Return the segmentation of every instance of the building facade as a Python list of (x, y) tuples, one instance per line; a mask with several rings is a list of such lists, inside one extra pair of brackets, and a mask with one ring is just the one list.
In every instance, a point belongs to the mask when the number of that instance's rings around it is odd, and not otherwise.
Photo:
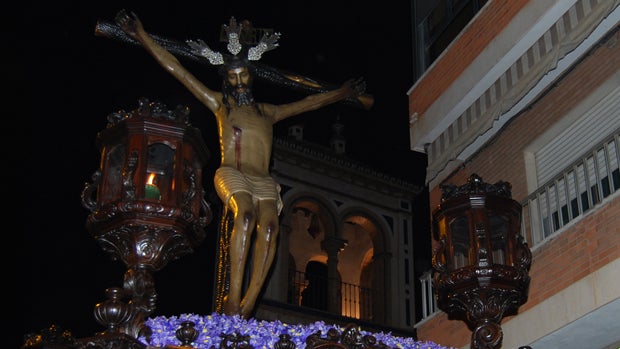
[(413, 201), (421, 191), (422, 186), (389, 176), (345, 156), (345, 140), (341, 133), (343, 125), (335, 122), (329, 147), (304, 141), (302, 126), (292, 126), (286, 139), (275, 138), (271, 174), (281, 186), (281, 194), (284, 205), (280, 220), (281, 225), (277, 254), (255, 315), (256, 318), (298, 323), (322, 320), (344, 323), (356, 322), (369, 329), (395, 331), (410, 336), (414, 336), (416, 283), (414, 276)]
[[(617, 1), (585, 0), (555, 1), (548, 0), (532, 1), (487, 1), (408, 91), (409, 99), (411, 149), (428, 154), (427, 179), (431, 211), (441, 202), (441, 184), (463, 185), (471, 174), (477, 174), (487, 182), (508, 181), (512, 186), (512, 198), (522, 204), (522, 232), (533, 254), (528, 301), (519, 308), (518, 314), (503, 319), (503, 348), (515, 348), (526, 345), (536, 348), (617, 348), (620, 338), (620, 326), (615, 315), (620, 309), (620, 114), (620, 11)], [(462, 321), (448, 319), (445, 313), (433, 308), (432, 287), (426, 287), (426, 317), (416, 324), (418, 338), (456, 347), (469, 348), (471, 332)], [(422, 281), (430, 286), (430, 276)]]

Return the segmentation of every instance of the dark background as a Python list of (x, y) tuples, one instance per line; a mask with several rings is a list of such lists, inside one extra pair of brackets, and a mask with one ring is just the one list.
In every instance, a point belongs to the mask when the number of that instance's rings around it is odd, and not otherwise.
[[(218, 38), (220, 27), (234, 15), (238, 21), (248, 18), (257, 28), (272, 28), (282, 34), (279, 48), (264, 54), (261, 63), (339, 85), (349, 78), (364, 77), (368, 83), (367, 92), (376, 97), (373, 109), (366, 111), (343, 105), (334, 105), (284, 121), (276, 126), (275, 137), (285, 137), (287, 127), (296, 122), (305, 123), (305, 139), (327, 146), (332, 124), (338, 115), (344, 126), (348, 155), (378, 170), (423, 186), (426, 156), (409, 150), (408, 105), (407, 91), (412, 85), (410, 4), (406, 1), (386, 3), (318, 0), (278, 2), (253, 1), (139, 2), (68, 2), (26, 3), (8, 16), (9, 30), (4, 36), (11, 52), (3, 70), (11, 99), (5, 137), (9, 179), (3, 191), (14, 196), (15, 215), (8, 211), (6, 226), (16, 219), (21, 243), (14, 252), (18, 258), (9, 261), (18, 277), (7, 288), (15, 293), (22, 325), (17, 332), (16, 344), (21, 346), (23, 334), (38, 331), (54, 324), (72, 331), (76, 338), (89, 336), (102, 329), (92, 315), (94, 304), (105, 300), (105, 288), (121, 285), (125, 266), (104, 253), (84, 227), (89, 211), (81, 206), (80, 193), (98, 167), (100, 154), (95, 142), (97, 132), (105, 128), (107, 115), (113, 111), (135, 109), (139, 97), (162, 101), (172, 109), (179, 104), (190, 107), (192, 124), (199, 128), (212, 154), (207, 174), (219, 164), (216, 124), (211, 114), (142, 48), (96, 36), (93, 31), (98, 20), (112, 21), (118, 10), (125, 8), (136, 13), (149, 33), (181, 41), (201, 38), (214, 49), (223, 50)], [(173, 262), (153, 275), (159, 296), (154, 316), (187, 313), (207, 314), (211, 312), (216, 224), (210, 224), (206, 240), (194, 253)], [(420, 241), (416, 246), (416, 271), (428, 269), (429, 246), (427, 192), (423, 192), (415, 204), (414, 238)], [(299, 99), (304, 95), (257, 81), (254, 91), (258, 101), (278, 103)], [(221, 82), (215, 68), (181, 59), (182, 63), (209, 87), (219, 90)]]

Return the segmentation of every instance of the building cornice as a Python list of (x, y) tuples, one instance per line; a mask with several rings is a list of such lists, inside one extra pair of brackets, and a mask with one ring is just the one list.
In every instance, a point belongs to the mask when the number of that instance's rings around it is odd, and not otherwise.
[[(426, 110), (418, 112), (413, 101), (410, 108), (410, 133), (411, 149), (426, 152), (428, 156), (427, 183), (431, 186), (437, 185), (457, 167), (475, 153), (499, 131), (505, 123), (525, 109), (530, 103), (594, 46), (609, 31), (616, 27), (619, 21), (618, 1), (602, 1), (579, 0), (575, 1), (539, 1), (527, 3), (505, 28), (496, 34), (493, 43), (512, 43), (508, 45), (489, 45), (470, 64), (431, 104)], [(475, 26), (467, 26), (456, 40), (475, 40)], [(483, 7), (475, 20), (493, 22), (494, 14)], [(443, 56), (460, 55), (455, 51), (451, 51), (452, 44), (429, 70), (442, 63)], [(423, 84), (417, 83), (409, 93), (413, 93)], [(427, 78), (433, 74), (426, 74), (420, 80)], [(503, 6), (511, 6), (507, 1)]]
[(352, 183), (357, 186), (388, 195), (405, 199), (414, 199), (422, 190), (422, 186), (389, 175), (342, 155), (335, 154), (331, 149), (307, 142), (301, 141), (293, 141), (274, 137), (273, 160), (290, 164), (308, 171), (337, 179), (344, 182)]

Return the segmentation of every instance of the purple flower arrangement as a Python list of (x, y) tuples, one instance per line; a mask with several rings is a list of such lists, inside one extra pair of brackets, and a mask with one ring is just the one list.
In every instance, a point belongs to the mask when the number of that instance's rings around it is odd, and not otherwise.
[[(306, 338), (319, 332), (322, 336), (326, 336), (330, 330), (335, 330), (342, 334), (344, 328), (338, 325), (328, 325), (321, 321), (308, 324), (288, 324), (278, 321), (261, 321), (254, 319), (245, 319), (239, 316), (232, 316), (215, 313), (204, 316), (192, 314), (184, 314), (168, 317), (161, 316), (147, 319), (146, 324), (152, 331), (150, 338), (141, 337), (138, 339), (146, 345), (156, 347), (163, 347), (167, 345), (178, 346), (183, 344), (176, 336), (177, 330), (187, 321), (192, 322), (198, 335), (191, 344), (192, 348), (202, 349), (219, 348), (222, 340), (228, 335), (238, 335), (249, 339), (249, 344), (255, 349), (273, 349), (276, 342), (281, 339), (281, 335), (286, 335), (294, 344), (296, 349), (306, 349)], [(454, 349), (427, 341), (418, 341), (408, 337), (397, 337), (390, 334), (381, 332), (375, 333), (359, 330), (361, 336), (369, 335), (375, 338), (377, 344), (397, 349)]]

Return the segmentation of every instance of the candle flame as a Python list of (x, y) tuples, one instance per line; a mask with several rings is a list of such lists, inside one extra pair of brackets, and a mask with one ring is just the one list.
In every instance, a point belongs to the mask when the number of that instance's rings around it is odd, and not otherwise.
[(155, 173), (150, 173), (148, 178), (147, 180), (147, 184), (153, 185), (154, 180), (156, 175)]

